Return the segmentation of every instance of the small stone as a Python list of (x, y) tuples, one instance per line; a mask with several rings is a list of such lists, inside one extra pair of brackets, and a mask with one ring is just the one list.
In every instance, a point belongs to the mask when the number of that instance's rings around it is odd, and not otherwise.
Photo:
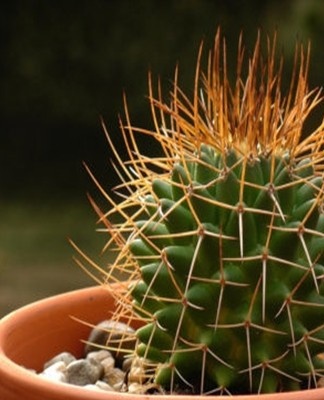
[(83, 387), (91, 390), (100, 391), (105, 390), (103, 391), (111, 392), (115, 390), (111, 387), (111, 386), (104, 382), (100, 380), (99, 380), (94, 384), (88, 384)]
[(62, 361), (57, 361), (56, 363), (52, 364), (48, 367), (41, 373), (39, 375), (47, 378), (57, 382), (62, 382), (66, 383), (67, 381), (67, 368), (64, 362)]
[(104, 375), (106, 375), (110, 374), (115, 367), (115, 361), (113, 357), (109, 357), (101, 361), (101, 365), (103, 366), (104, 370)]
[(147, 390), (146, 387), (139, 383), (134, 382), (129, 385), (128, 386), (128, 393), (135, 394), (145, 394)]
[(67, 352), (62, 352), (46, 362), (44, 365), (44, 369), (48, 368), (49, 367), (59, 361), (63, 361), (64, 362), (66, 366), (72, 362), (76, 360), (76, 359), (71, 353)]
[[(103, 346), (107, 346), (112, 353), (115, 359), (118, 366), (122, 365), (124, 358), (125, 352), (118, 352), (118, 347), (120, 346), (124, 349), (129, 350), (133, 350), (135, 347), (136, 339), (134, 333), (134, 329), (124, 323), (111, 320), (104, 320), (95, 327), (91, 332), (87, 341), (89, 342), (85, 347), (85, 354), (94, 351)], [(116, 351), (110, 350), (116, 348)]]
[(131, 383), (137, 383), (142, 385), (147, 379), (146, 366), (146, 362), (143, 358), (139, 357), (138, 357), (133, 360), (133, 361), (129, 370), (128, 377), (128, 382)]
[(125, 372), (128, 372), (131, 368), (133, 361), (134, 358), (132, 357), (128, 357), (130, 358), (125, 358), (122, 366), (122, 370)]
[(96, 350), (98, 351), (93, 351), (88, 353), (86, 357), (86, 359), (94, 359), (99, 362), (101, 363), (104, 360), (108, 358), (112, 358), (112, 355), (110, 351), (106, 350)]
[(141, 367), (133, 367), (132, 369), (131, 367), (128, 377), (128, 381), (132, 383), (139, 383), (141, 384), (146, 381), (145, 372)]
[(113, 368), (111, 372), (103, 378), (105, 380), (103, 381), (107, 383), (116, 391), (121, 391), (125, 382), (125, 374), (121, 369), (117, 368)]
[(95, 385), (97, 387), (101, 389), (102, 390), (108, 391), (112, 392), (110, 391), (115, 391), (114, 388), (107, 383), (101, 380), (98, 380)]
[(103, 369), (102, 365), (98, 362), (94, 360), (85, 360), (81, 359), (73, 362), (68, 365), (67, 370), (67, 379), (69, 383), (80, 386), (84, 386), (88, 384), (93, 384), (100, 379), (103, 373)]
[(87, 384), (82, 387), (90, 390), (98, 391), (101, 391), (101, 389), (95, 384)]

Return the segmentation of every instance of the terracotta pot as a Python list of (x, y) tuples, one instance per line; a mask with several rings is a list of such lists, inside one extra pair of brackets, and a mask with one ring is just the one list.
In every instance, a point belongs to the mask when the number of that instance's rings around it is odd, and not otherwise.
[[(118, 290), (119, 285), (114, 285), (108, 288), (96, 287), (79, 290), (45, 299), (24, 307), (3, 318), (0, 323), (0, 400), (125, 400), (129, 399), (166, 400), (166, 396), (158, 395), (131, 395), (118, 393), (96, 392), (76, 386), (53, 382), (29, 372), (26, 368), (41, 370), (43, 363), (61, 351), (69, 351), (77, 357), (81, 356), (83, 348), (81, 340), (87, 338), (90, 328), (72, 319), (73, 316), (91, 323), (96, 323), (108, 317), (110, 312), (114, 307), (114, 300), (109, 290)], [(324, 389), (266, 395), (252, 395), (236, 396), (234, 400), (324, 400)], [(174, 397), (177, 400), (192, 400), (199, 396), (184, 396), (167, 396), (168, 400)], [(200, 396), (199, 400), (219, 400), (220, 396)]]

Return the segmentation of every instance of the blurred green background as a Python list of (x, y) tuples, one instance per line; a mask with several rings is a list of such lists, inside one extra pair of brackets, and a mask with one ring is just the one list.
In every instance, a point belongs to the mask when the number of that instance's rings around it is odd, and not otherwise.
[[(83, 168), (82, 161), (86, 161), (106, 189), (111, 189), (116, 182), (116, 174), (109, 164), (110, 152), (100, 125), (100, 115), (104, 118), (118, 149), (123, 152), (122, 141), (118, 123), (118, 115), (123, 113), (122, 92), (126, 91), (133, 125), (150, 126), (150, 113), (147, 101), (147, 73), (150, 69), (155, 77), (160, 76), (167, 97), (176, 63), (180, 69), (181, 84), (186, 92), (191, 93), (197, 51), (202, 39), (210, 47), (219, 24), (227, 40), (229, 59), (234, 60), (238, 36), (243, 29), (247, 50), (252, 49), (259, 27), (271, 36), (278, 30), (278, 52), (285, 54), (287, 70), (292, 63), (295, 39), (312, 42), (310, 86), (322, 86), (324, 74), (324, 2), (320, 0), (164, 0), (121, 0), (117, 1), (99, 0), (8, 0), (1, 3), (0, 20), (0, 185), (0, 315), (28, 302), (45, 296), (88, 285), (94, 284), (72, 261), (73, 252), (66, 238), (71, 237), (96, 260), (104, 266), (110, 255), (100, 254), (105, 238), (95, 231), (96, 217), (86, 198), (87, 191), (96, 197), (96, 189)], [(314, 124), (319, 116), (314, 115)]]

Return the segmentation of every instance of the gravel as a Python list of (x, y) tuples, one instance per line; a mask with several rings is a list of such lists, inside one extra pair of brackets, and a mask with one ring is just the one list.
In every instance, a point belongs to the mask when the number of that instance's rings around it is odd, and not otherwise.
[(39, 373), (40, 376), (55, 381), (81, 386), (87, 389), (111, 392), (123, 392), (143, 394), (150, 390), (156, 391), (157, 389), (154, 384), (149, 384), (143, 383), (143, 377), (145, 372), (140, 358), (134, 360), (124, 355), (128, 353), (109, 350), (125, 339), (122, 348), (134, 349), (135, 343), (135, 339), (134, 330), (127, 325), (122, 323), (106, 320), (98, 324), (91, 332), (85, 346), (84, 357), (79, 359), (67, 352), (63, 352), (57, 355), (45, 362), (43, 370)]

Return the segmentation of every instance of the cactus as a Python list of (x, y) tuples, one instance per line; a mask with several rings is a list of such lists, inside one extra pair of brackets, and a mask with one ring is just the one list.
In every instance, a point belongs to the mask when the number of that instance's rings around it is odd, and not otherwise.
[[(309, 52), (298, 46), (288, 94), (282, 96), (282, 62), (276, 63), (276, 39), (268, 40), (266, 53), (263, 57), (260, 34), (244, 74), (244, 51), (241, 38), (239, 42), (236, 75), (233, 84), (227, 75), (226, 46), (218, 30), (213, 50), (209, 54), (206, 71), (202, 67), (202, 49), (199, 53), (192, 101), (179, 88), (176, 73), (170, 104), (163, 102), (160, 85), (154, 96), (152, 80), (149, 80), (149, 97), (154, 125), (152, 130), (132, 127), (126, 106), (126, 124), (121, 127), (130, 159), (126, 163), (114, 149), (119, 166), (118, 172), (124, 182), (116, 188), (123, 201), (117, 202), (102, 189), (111, 208), (105, 213), (95, 206), (110, 236), (106, 248), (117, 250), (116, 258), (106, 273), (108, 281), (119, 280), (115, 273), (121, 271), (129, 281), (128, 288), (116, 294), (117, 308), (114, 319), (122, 318), (132, 324), (138, 320), (141, 326), (136, 330), (137, 344), (132, 356), (143, 361), (146, 367), (144, 381), (153, 383), (171, 393), (181, 391), (199, 394), (226, 394), (276, 392), (315, 387), (324, 370), (324, 361), (320, 356), (324, 343), (324, 214), (323, 209), (324, 123), (306, 136), (302, 136), (305, 119), (322, 102), (320, 90), (308, 90), (307, 83)], [(155, 139), (160, 146), (162, 155), (151, 158), (140, 153), (137, 135), (146, 135)]]

